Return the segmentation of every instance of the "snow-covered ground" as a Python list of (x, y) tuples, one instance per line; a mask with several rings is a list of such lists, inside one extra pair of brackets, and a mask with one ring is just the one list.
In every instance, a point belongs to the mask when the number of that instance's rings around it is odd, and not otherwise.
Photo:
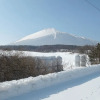
[(100, 100), (100, 73), (95, 73), (93, 74), (92, 74), (88, 76), (83, 77), (75, 80), (73, 80), (69, 82), (65, 82), (60, 84), (56, 84), (56, 85), (41, 89), (34, 92), (35, 91), (27, 93), (19, 96), (8, 99), (6, 100)]
[[(81, 55), (77, 53), (63, 52), (48, 53), (30, 52), (25, 51), (25, 56), (31, 56), (48, 57), (55, 56), (55, 57), (59, 56), (62, 57), (62, 63), (64, 66), (65, 71), (45, 75), (41, 75), (37, 77), (31, 77), (23, 79), (10, 81), (6, 82), (1, 82), (0, 85), (0, 100), (67, 100), (65, 99), (72, 100), (99, 100), (100, 98), (100, 65), (98, 65), (90, 66), (88, 60), (87, 63), (88, 67), (80, 67), (76, 66), (75, 61), (76, 57), (79, 56), (81, 57)], [(8, 51), (7, 54), (9, 54)], [(15, 52), (14, 50), (13, 52)]]
[[(94, 73), (96, 74), (92, 74), (91, 76), (89, 75), (88, 77), (84, 77), (81, 79), (76, 80), (78, 81), (77, 83), (75, 80), (71, 82), (74, 82), (70, 84), (71, 83), (61, 84), (65, 86), (61, 86), (62, 91), (61, 89), (61, 91), (56, 91), (56, 93), (48, 95), (50, 96), (42, 99), (43, 100), (100, 100), (100, 73)], [(29, 99), (25, 99), (23, 100), (27, 100)], [(20, 100), (19, 98), (18, 100)], [(31, 98), (30, 100), (32, 100)], [(35, 98), (34, 100), (36, 100)], [(57, 87), (56, 88), (57, 90)]]
[[(68, 52), (51, 52), (47, 53), (39, 52), (35, 52), (23, 51), (20, 53), (24, 53), (26, 57), (27, 56), (40, 57), (48, 57), (46, 58), (51, 57), (52, 58), (53, 57), (57, 57), (55, 58), (60, 57), (62, 58), (62, 63), (64, 71), (65, 70), (71, 69), (75, 69), (79, 67), (81, 67), (81, 65), (76, 64), (79, 62), (76, 62), (80, 59), (77, 57), (81, 57), (80, 58), (84, 55), (83, 54)], [(15, 54), (21, 51), (17, 51), (17, 52), (13, 50), (14, 51), (4, 51), (0, 50), (0, 54), (1, 53), (5, 52), (3, 53), (9, 56), (10, 53), (10, 55)], [(89, 58), (86, 54), (86, 66), (90, 66)]]
[[(14, 80), (14, 81), (0, 83), (0, 100), (43, 100), (41, 99), (48, 100), (66, 100), (67, 97), (70, 100), (99, 100), (100, 96), (99, 94), (100, 92), (100, 65), (97, 65), (93, 66), (84, 68), (74, 69), (66, 71), (63, 71), (58, 73), (54, 73), (46, 75), (43, 76), (43, 75), (36, 77), (30, 77), (25, 79), (17, 80), (19, 81)], [(93, 98), (91, 97), (92, 95), (93, 97)], [(95, 98), (97, 99), (92, 99)], [(11, 97), (13, 98), (10, 98)]]
[[(82, 56), (82, 55), (78, 53), (66, 52), (53, 52), (49, 53), (35, 52), (29, 52), (25, 51), (24, 53), (28, 56), (34, 56), (47, 57), (52, 57), (53, 56), (58, 57), (58, 56), (62, 57), (62, 62), (64, 70), (72, 69), (77, 68), (80, 66), (76, 66), (76, 61), (77, 57), (76, 59), (77, 56)], [(86, 66), (90, 66), (90, 64), (88, 56), (87, 57)]]

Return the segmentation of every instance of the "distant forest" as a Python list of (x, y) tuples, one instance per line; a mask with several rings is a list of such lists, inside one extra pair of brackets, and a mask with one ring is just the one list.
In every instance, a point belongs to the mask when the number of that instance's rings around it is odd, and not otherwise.
[(95, 46), (85, 45), (87, 46), (82, 46), (68, 45), (50, 45), (36, 46), (22, 45), (16, 45), (18, 46), (12, 45), (6, 45), (4, 46), (0, 46), (0, 49), (3, 50), (15, 50), (24, 51), (28, 51), (43, 52), (58, 52), (56, 51), (65, 52), (76, 52), (85, 53), (89, 50), (93, 49), (94, 47)]

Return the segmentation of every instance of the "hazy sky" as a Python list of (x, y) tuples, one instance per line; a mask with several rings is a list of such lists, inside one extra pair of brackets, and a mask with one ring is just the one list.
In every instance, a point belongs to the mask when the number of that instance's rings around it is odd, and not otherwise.
[(17, 40), (25, 36), (41, 30), (43, 29), (50, 28), (54, 28), (60, 31), (78, 35), (79, 36), (83, 36), (92, 39), (100, 41), (100, 0), (88, 0), (94, 5), (92, 5), (85, 0), (0, 0), (0, 45), (3, 44), (8, 44)]

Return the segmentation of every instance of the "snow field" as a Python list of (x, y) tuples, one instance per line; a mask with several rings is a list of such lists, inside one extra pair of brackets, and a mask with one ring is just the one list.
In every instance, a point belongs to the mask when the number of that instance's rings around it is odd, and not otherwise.
[[(82, 67), (80, 66), (83, 65), (89, 66), (90, 65), (89, 58), (87, 55), (83, 55), (78, 53), (64, 52), (54, 52), (56, 53), (52, 52), (54, 53), (49, 53), (35, 52), (29, 52), (25, 51), (24, 54), (25, 52), (26, 56), (31, 56), (36, 57), (34, 56), (43, 57), (50, 57), (55, 56), (57, 59), (58, 56), (62, 57), (62, 62), (63, 68), (64, 70), (73, 69), (78, 67)], [(86, 62), (83, 61), (85, 60), (81, 57), (86, 56)]]
[(56, 73), (49, 74), (45, 75), (41, 75), (37, 77), (31, 77), (23, 79), (10, 81), (0, 83), (0, 100), (2, 100), (12, 97), (20, 95), (26, 93), (37, 90), (53, 85), (64, 82), (80, 78), (94, 73), (99, 72), (100, 72), (100, 65), (94, 65), (94, 66), (82, 68), (69, 70), (68, 71), (64, 71)]
[[(83, 65), (90, 66), (89, 57), (87, 55), (83, 55), (78, 53), (66, 52), (56, 52), (46, 53), (40, 52), (36, 52), (22, 51), (21, 53), (24, 53), (26, 57), (27, 56), (30, 56), (44, 58), (46, 60), (47, 59), (48, 60), (53, 58), (51, 57), (55, 57), (56, 60), (57, 57), (61, 57), (62, 58), (62, 62), (63, 68), (64, 70), (73, 69), (80, 67), (83, 67)], [(1, 55), (4, 51), (4, 53), (4, 54), (9, 56), (10, 55), (15, 54), (19, 52), (19, 53), (21, 52), (19, 51), (14, 51), (16, 50), (10, 51), (5, 51), (0, 50)], [(86, 61), (83, 61), (85, 60), (81, 57), (83, 57), (86, 56)]]

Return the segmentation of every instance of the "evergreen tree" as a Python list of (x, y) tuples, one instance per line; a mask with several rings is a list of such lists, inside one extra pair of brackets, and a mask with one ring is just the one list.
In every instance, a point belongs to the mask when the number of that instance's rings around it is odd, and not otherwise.
[(94, 50), (93, 48), (89, 54), (90, 60), (92, 64), (96, 64), (100, 63), (100, 44), (99, 42), (96, 46), (95, 48), (94, 46)]

